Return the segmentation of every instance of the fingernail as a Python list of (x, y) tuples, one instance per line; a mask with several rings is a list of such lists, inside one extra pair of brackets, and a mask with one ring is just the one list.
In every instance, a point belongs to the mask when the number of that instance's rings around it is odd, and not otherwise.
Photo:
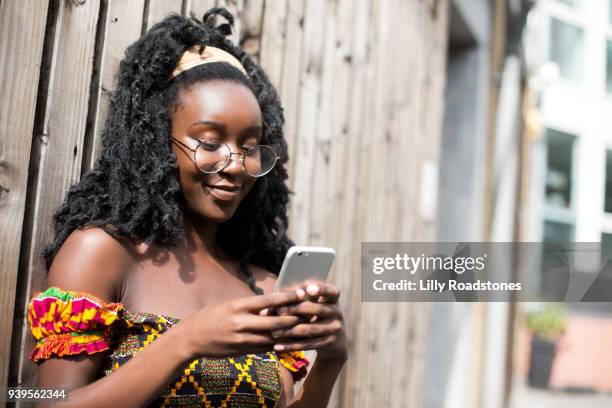
[(306, 288), (307, 293), (311, 295), (316, 295), (319, 291), (319, 287), (313, 283)]
[(276, 344), (275, 343), (274, 348), (277, 351), (281, 351), (285, 349), (285, 346), (281, 344)]
[(297, 289), (296, 292), (299, 298), (303, 298), (305, 295), (305, 293), (303, 289)]

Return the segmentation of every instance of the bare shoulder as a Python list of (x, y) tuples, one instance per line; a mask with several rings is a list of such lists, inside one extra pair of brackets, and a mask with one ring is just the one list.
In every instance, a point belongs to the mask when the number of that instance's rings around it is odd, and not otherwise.
[(251, 270), (254, 278), (258, 287), (262, 288), (265, 294), (273, 291), (277, 279), (277, 275), (259, 266), (252, 264), (248, 264), (249, 269)]
[(51, 265), (47, 281), (47, 286), (56, 286), (66, 290), (85, 291), (93, 294), (108, 302), (119, 301), (124, 277), (137, 263), (137, 257), (132, 245), (125, 240), (118, 240), (99, 227), (91, 226), (72, 231), (58, 251)]

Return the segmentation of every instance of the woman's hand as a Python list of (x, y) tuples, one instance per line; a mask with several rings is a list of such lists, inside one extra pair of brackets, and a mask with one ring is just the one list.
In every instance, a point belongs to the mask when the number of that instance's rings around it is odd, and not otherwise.
[(269, 333), (274, 330), (290, 329), (300, 322), (300, 318), (295, 315), (273, 316), (265, 316), (259, 315), (260, 310), (272, 307), (286, 307), (299, 302), (304, 298), (303, 292), (294, 290), (247, 297), (221, 303), (201, 309), (181, 322), (176, 326), (182, 326), (184, 340), (183, 345), (189, 359), (198, 358), (202, 356), (211, 357), (222, 357), (272, 351), (274, 340)]
[[(275, 350), (280, 351), (315, 349), (317, 353), (317, 358), (332, 360), (346, 360), (348, 353), (348, 349), (343, 317), (338, 302), (340, 292), (338, 288), (331, 284), (319, 281), (306, 281), (300, 286), (306, 293), (305, 299), (300, 303), (277, 308), (278, 315), (300, 317), (301, 323), (289, 328), (274, 330), (271, 334), (276, 339)], [(296, 288), (292, 288), (292, 294)]]

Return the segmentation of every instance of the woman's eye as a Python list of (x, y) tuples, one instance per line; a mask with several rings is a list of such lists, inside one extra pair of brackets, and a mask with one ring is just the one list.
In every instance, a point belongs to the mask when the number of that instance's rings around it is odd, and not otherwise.
[(221, 145), (220, 143), (212, 141), (201, 141), (201, 145), (204, 150), (209, 151), (214, 151), (218, 150)]

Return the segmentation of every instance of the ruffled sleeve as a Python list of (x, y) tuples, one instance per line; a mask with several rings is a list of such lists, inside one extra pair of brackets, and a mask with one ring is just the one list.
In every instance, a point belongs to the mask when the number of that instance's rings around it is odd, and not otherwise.
[(112, 325), (121, 319), (121, 313), (125, 310), (121, 303), (107, 303), (93, 295), (85, 292), (65, 291), (57, 287), (50, 287), (43, 292), (39, 292), (33, 297), (28, 306), (28, 320), (31, 331), (37, 342), (29, 357), (32, 361), (37, 363), (53, 356), (61, 357), (83, 353), (90, 354), (101, 352), (110, 349), (110, 330)]
[(286, 352), (282, 352), (278, 354), (280, 364), (287, 368), (291, 373), (295, 382), (301, 380), (307, 373), (307, 368), (309, 361), (305, 356), (304, 351), (288, 351)]

